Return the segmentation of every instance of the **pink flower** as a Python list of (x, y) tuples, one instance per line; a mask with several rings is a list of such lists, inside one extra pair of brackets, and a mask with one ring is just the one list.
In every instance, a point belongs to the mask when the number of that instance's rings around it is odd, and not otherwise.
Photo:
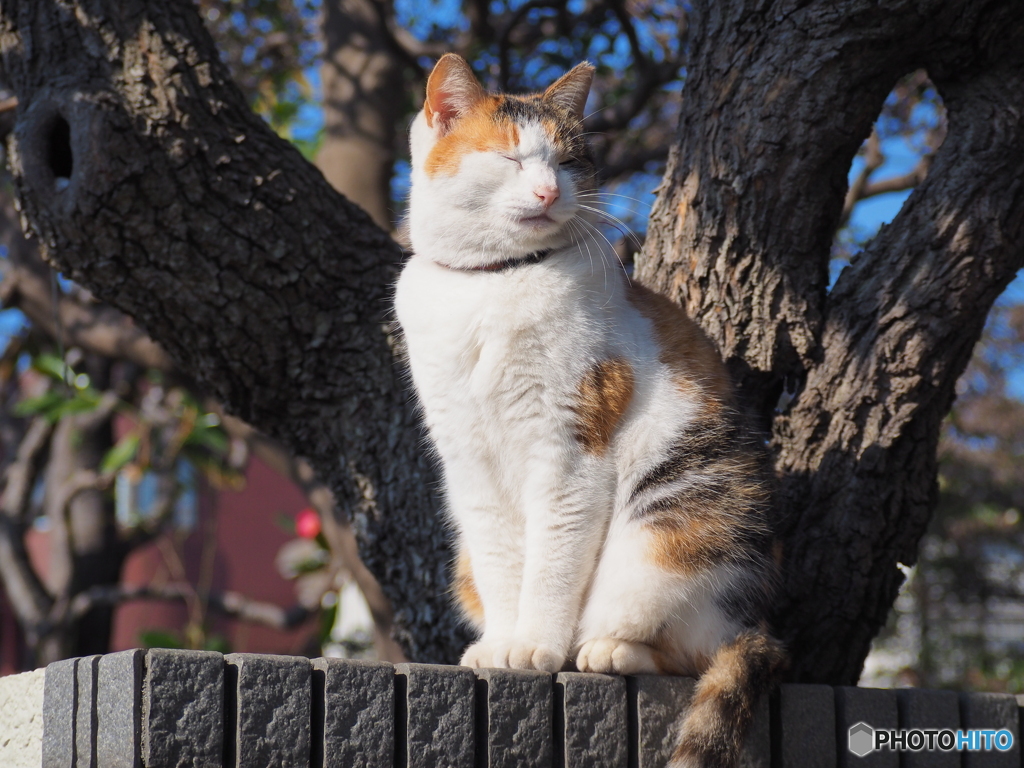
[(318, 513), (313, 508), (304, 508), (297, 514), (295, 522), (295, 527), (297, 535), (303, 538), (310, 539), (314, 539), (321, 533), (321, 525)]

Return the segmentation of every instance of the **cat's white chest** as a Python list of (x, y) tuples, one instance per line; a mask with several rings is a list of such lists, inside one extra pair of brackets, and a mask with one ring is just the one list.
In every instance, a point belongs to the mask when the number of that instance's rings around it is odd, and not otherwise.
[(516, 424), (524, 440), (536, 438), (526, 434), (557, 421), (558, 403), (566, 398), (586, 353), (570, 329), (579, 326), (572, 287), (544, 275), (518, 276), (457, 272), (414, 256), (403, 271), (396, 290), (396, 310), (405, 335), (412, 374), (431, 432), (441, 444), (450, 439), (500, 435), (509, 438), (508, 424)]
[(425, 260), (413, 258), (404, 270), (396, 291), (396, 310), (405, 335), (414, 376), (421, 395), (432, 399), (457, 386), (463, 399), (471, 393), (477, 397), (485, 396), (494, 387), (493, 378), (499, 363), (508, 353), (508, 323), (497, 322), (516, 312), (515, 302), (489, 284), (488, 275), (467, 274), (448, 270)]
[(460, 272), (444, 268), (424, 259), (413, 258), (402, 272), (395, 296), (395, 308), (408, 345), (413, 372), (420, 395), (429, 399), (442, 395), (445, 399), (486, 398), (501, 388), (498, 380), (506, 369), (529, 364), (527, 337), (538, 333), (529, 317), (546, 314), (540, 297), (524, 295), (523, 291), (509, 290), (508, 281), (494, 280), (498, 275)]

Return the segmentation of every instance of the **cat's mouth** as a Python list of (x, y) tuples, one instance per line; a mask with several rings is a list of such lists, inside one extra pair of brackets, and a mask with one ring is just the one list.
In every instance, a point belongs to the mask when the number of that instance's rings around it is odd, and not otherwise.
[(537, 227), (545, 227), (551, 224), (558, 223), (547, 214), (540, 214), (542, 215), (521, 218), (520, 223), (528, 226)]

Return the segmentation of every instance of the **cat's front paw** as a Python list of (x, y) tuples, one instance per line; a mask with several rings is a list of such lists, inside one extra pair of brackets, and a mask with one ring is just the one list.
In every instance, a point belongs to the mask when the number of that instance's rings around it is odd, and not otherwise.
[(566, 656), (545, 645), (514, 638), (499, 641), (482, 640), (470, 646), (463, 655), (460, 665), (475, 668), (510, 668), (556, 672), (562, 669)]
[(577, 669), (582, 672), (624, 674), (656, 673), (660, 671), (654, 659), (654, 651), (649, 645), (611, 637), (602, 637), (585, 642), (578, 652), (576, 662)]
[(509, 667), (516, 669), (535, 670), (553, 673), (561, 670), (565, 662), (565, 655), (548, 646), (521, 640), (513, 642), (509, 656)]
[(507, 660), (509, 643), (498, 643), (486, 640), (481, 640), (467, 647), (460, 661), (460, 666), (468, 667), (476, 669), (481, 668), (504, 668), (508, 666)]

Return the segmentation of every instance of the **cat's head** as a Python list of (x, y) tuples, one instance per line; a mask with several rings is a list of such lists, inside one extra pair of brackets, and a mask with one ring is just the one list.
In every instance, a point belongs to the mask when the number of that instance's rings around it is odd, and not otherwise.
[(585, 224), (571, 221), (581, 214), (579, 194), (594, 190), (594, 168), (591, 154), (584, 137), (583, 112), (595, 69), (588, 63), (579, 64), (541, 93), (523, 96), (486, 93), (465, 61), (453, 53), (439, 59), (428, 80), (425, 103), (411, 128), (412, 178), (409, 212), (410, 239), (415, 252), (454, 267), (471, 268), (570, 243)]

